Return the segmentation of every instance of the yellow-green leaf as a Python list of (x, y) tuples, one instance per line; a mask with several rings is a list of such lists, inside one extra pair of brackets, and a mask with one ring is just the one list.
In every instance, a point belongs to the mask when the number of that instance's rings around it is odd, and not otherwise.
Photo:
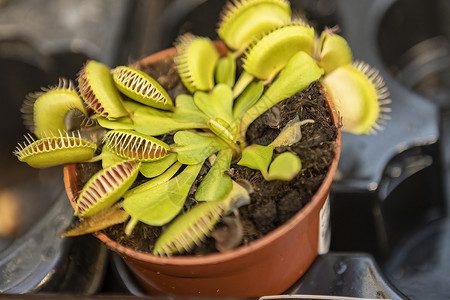
[(177, 161), (177, 154), (175, 153), (171, 153), (164, 157), (163, 159), (151, 162), (147, 162), (143, 163), (142, 164), (139, 170), (141, 174), (148, 178), (152, 178), (160, 175), (164, 172), (172, 165)]
[(197, 107), (203, 112), (210, 118), (213, 119), (220, 118), (224, 120), (229, 123), (233, 123), (232, 105), (233, 107), (233, 96), (232, 91), (230, 87), (224, 84), (217, 84), (214, 88), (211, 93), (199, 91), (194, 94), (194, 101)]
[(175, 146), (171, 149), (178, 154), (178, 159), (181, 163), (190, 165), (193, 164), (197, 164), (203, 161), (211, 155), (219, 151), (228, 147), (226, 143), (216, 136), (213, 137), (209, 136), (200, 135), (200, 134), (188, 131), (179, 131), (174, 135)]
[(236, 74), (236, 62), (231, 52), (228, 52), (227, 56), (225, 57), (220, 58), (217, 64), (215, 74), (215, 79), (217, 84), (221, 83), (225, 84), (231, 88), (234, 86)]
[(156, 226), (161, 226), (171, 221), (180, 211), (184, 204), (191, 187), (203, 164), (203, 162), (195, 165), (187, 166), (179, 175), (164, 183), (155, 186), (143, 192), (134, 194), (124, 199), (123, 208), (133, 217), (149, 225)]
[(299, 157), (294, 154), (290, 152), (284, 152), (277, 156), (270, 165), (268, 175), (266, 179), (269, 180), (278, 180), (289, 181), (293, 179), (300, 171), (302, 167), (301, 161)]
[(268, 168), (272, 160), (273, 152), (273, 147), (269, 146), (264, 146), (255, 144), (245, 148), (242, 152), (242, 156), (241, 159), (238, 163), (238, 165), (244, 166), (261, 171), (264, 177), (266, 176)]
[(232, 188), (232, 180), (230, 176), (223, 173), (230, 168), (232, 153), (232, 149), (224, 149), (218, 153), (216, 157), (212, 166), (200, 184), (195, 194), (196, 201), (214, 201), (223, 200), (228, 194)]

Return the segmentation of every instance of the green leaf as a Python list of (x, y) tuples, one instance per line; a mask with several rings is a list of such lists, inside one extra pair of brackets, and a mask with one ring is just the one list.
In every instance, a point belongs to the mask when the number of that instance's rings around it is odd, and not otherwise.
[(233, 98), (232, 91), (230, 87), (224, 84), (217, 84), (214, 88), (210, 93), (199, 91), (195, 93), (193, 98), (196, 106), (210, 118), (213, 119), (220, 118), (231, 124), (233, 121), (232, 107), (233, 105)]
[(142, 114), (156, 116), (168, 118), (171, 118), (173, 114), (172, 112), (160, 110), (144, 105), (137, 103), (128, 102), (126, 106), (127, 108), (130, 107), (132, 112), (136, 114), (139, 110), (140, 114)]
[(125, 193), (124, 197), (129, 197), (133, 195), (134, 194), (140, 193), (152, 188), (158, 185), (166, 182), (172, 178), (178, 171), (181, 167), (183, 165), (179, 162), (176, 162), (169, 168), (164, 172), (158, 176), (151, 179), (146, 182), (135, 187), (129, 190)]
[(154, 255), (169, 255), (176, 253), (189, 252), (195, 244), (199, 245), (203, 239), (207, 237), (220, 219), (222, 215), (223, 211), (221, 202), (215, 201), (213, 202), (204, 202), (199, 204), (188, 211), (184, 214), (176, 218), (164, 232), (160, 236), (155, 244), (153, 252)]
[(201, 135), (193, 132), (187, 131), (179, 131), (174, 135), (175, 146), (172, 150), (178, 153), (178, 161), (184, 164), (190, 165), (199, 163), (203, 161), (211, 155), (219, 151), (228, 147), (226, 143), (219, 138), (215, 136), (214, 137)]
[(57, 135), (58, 131), (65, 132), (68, 130), (65, 123), (65, 119), (68, 112), (73, 109), (79, 110), (83, 116), (88, 116), (87, 112), (80, 97), (78, 95), (72, 83), (62, 79), (57, 87), (49, 87), (49, 90), (45, 92), (32, 93), (28, 95), (23, 107), (24, 119), (29, 119), (32, 123), (30, 127), (29, 127), (38, 138), (42, 138), (47, 133), (54, 132), (52, 133)]
[(155, 113), (150, 111), (146, 108), (147, 109), (138, 108), (134, 114), (133, 119), (135, 126), (135, 130), (141, 133), (153, 136), (161, 135), (174, 130), (190, 129), (199, 128), (207, 128), (206, 123), (188, 122), (181, 122), (171, 117), (171, 115), (168, 116), (159, 112)]
[(234, 86), (236, 74), (236, 62), (231, 52), (228, 52), (227, 56), (225, 57), (220, 58), (216, 66), (215, 77), (216, 83), (221, 83), (225, 84), (231, 88)]
[(386, 107), (381, 107), (381, 105), (390, 103), (390, 100), (385, 98), (389, 95), (383, 79), (379, 74), (378, 70), (372, 68), (364, 62), (359, 62), (354, 64), (341, 66), (325, 77), (322, 82), (334, 103), (337, 110), (342, 118), (342, 131), (349, 132), (355, 134), (373, 134), (384, 127), (377, 123), (383, 118), (389, 118), (389, 116), (382, 114), (391, 111)]
[(241, 159), (237, 164), (243, 166), (244, 166), (261, 171), (264, 177), (266, 177), (268, 168), (272, 160), (273, 152), (273, 147), (269, 146), (264, 146), (255, 144), (244, 148)]
[(173, 106), (173, 102), (165, 89), (153, 78), (148, 74), (140, 70), (125, 66), (118, 66), (111, 71), (113, 79), (118, 90), (123, 94), (137, 102), (160, 109), (167, 110), (171, 110)]
[(84, 186), (78, 197), (74, 215), (78, 217), (89, 217), (111, 206), (121, 198), (128, 190), (134, 182), (138, 175), (138, 170), (140, 166), (141, 162), (133, 160), (129, 160), (120, 162), (105, 169), (102, 169), (93, 175)]
[(255, 37), (259, 36), (264, 33), (285, 24), (289, 23), (291, 19), (291, 9), (288, 1), (230, 1), (227, 5), (227, 9), (223, 9), (223, 15), (218, 30), (218, 34), (221, 40), (225, 42), (230, 49), (243, 51), (248, 45), (254, 41)]
[(302, 167), (301, 161), (299, 157), (294, 154), (290, 152), (284, 152), (278, 156), (274, 159), (270, 166), (268, 175), (266, 180), (278, 180), (289, 181), (293, 179), (300, 171)]
[(189, 122), (202, 123), (206, 123), (209, 118), (202, 112), (198, 108), (195, 104), (192, 95), (183, 94), (176, 97), (176, 107), (173, 116), (174, 119), (181, 122)]
[(104, 128), (111, 129), (129, 129), (133, 130), (134, 129), (134, 125), (132, 119), (128, 117), (125, 117), (113, 120), (110, 120), (106, 118), (102, 117), (98, 117), (97, 120), (100, 126)]
[(267, 90), (260, 101), (258, 101), (257, 105), (263, 105), (269, 108), (281, 101), (288, 98), (307, 87), (310, 83), (319, 79), (323, 74), (323, 70), (319, 67), (314, 59), (303, 51), (300, 51), (292, 57), (287, 66), (282, 71), (279, 76)]
[(244, 70), (243, 70), (237, 80), (234, 87), (233, 88), (233, 99), (237, 98), (255, 79), (255, 76)]
[(102, 150), (101, 154), (102, 164), (102, 168), (105, 169), (119, 162), (126, 160), (118, 156), (108, 149), (108, 147), (103, 147)]
[(242, 118), (241, 123), (241, 138), (245, 137), (245, 133), (248, 127), (255, 119), (277, 103), (290, 97), (307, 87), (310, 83), (319, 79), (323, 75), (323, 70), (319, 67), (314, 59), (303, 51), (300, 51), (291, 58), (285, 68), (280, 73), (278, 77), (267, 90), (258, 102), (247, 111)]
[(163, 159), (150, 162), (146, 162), (141, 164), (141, 166), (139, 170), (141, 174), (148, 178), (152, 178), (160, 175), (161, 174), (177, 161), (177, 154), (175, 153), (171, 153), (166, 156)]
[(246, 189), (232, 180), (232, 188), (224, 200), (220, 201), (216, 201), (204, 202), (199, 204), (184, 214), (178, 217), (162, 234), (157, 241), (153, 253), (156, 255), (169, 255), (173, 253), (188, 251), (192, 248), (194, 244), (199, 244), (205, 237), (209, 235), (211, 231), (223, 214), (228, 214), (233, 210), (250, 203), (250, 197)]
[(321, 34), (319, 41), (319, 45), (320, 53), (318, 53), (318, 62), (320, 66), (324, 69), (326, 75), (332, 73), (336, 69), (342, 66), (352, 63), (353, 59), (352, 52), (346, 40), (342, 37), (334, 33), (329, 30), (324, 30)]
[[(122, 102), (125, 108), (129, 111), (133, 113), (138, 109), (141, 108), (149, 108), (148, 106), (137, 102), (135, 101), (123, 100), (123, 102)], [(159, 111), (153, 108), (150, 108), (151, 109), (150, 110), (154, 111), (152, 110)]]
[(271, 81), (287, 64), (294, 55), (300, 51), (306, 52), (305, 54), (311, 57), (313, 55), (315, 40), (315, 33), (313, 27), (293, 23), (288, 25), (280, 27), (266, 34), (253, 45), (246, 50), (245, 60), (243, 66), (244, 70), (259, 79)]
[(140, 221), (152, 226), (161, 226), (171, 221), (180, 211), (183, 206), (191, 187), (197, 176), (204, 162), (194, 165), (188, 166), (178, 175), (172, 179), (164, 183), (155, 186), (143, 192), (134, 194), (124, 199), (123, 208), (133, 217)]
[(220, 55), (209, 38), (195, 36), (190, 33), (186, 33), (177, 39), (175, 45), (177, 52), (176, 56), (174, 58), (181, 80), (187, 89), (192, 93), (198, 90), (208, 91), (214, 86), (214, 72), (216, 63), (218, 60)]
[(267, 90), (258, 102), (247, 111), (242, 118), (241, 123), (241, 139), (244, 140), (245, 134), (249, 125), (258, 117), (270, 108), (279, 102), (292, 96), (306, 87), (312, 82), (319, 79), (323, 75), (323, 70), (319, 67), (314, 59), (303, 51), (300, 51), (291, 58), (285, 68), (280, 73), (278, 77)]
[(264, 85), (261, 80), (256, 82), (252, 82), (243, 92), (237, 99), (235, 102), (233, 110), (233, 115), (235, 119), (240, 119), (248, 109), (254, 105), (258, 101), (262, 94), (264, 90)]
[(211, 168), (205, 177), (200, 184), (196, 192), (195, 197), (197, 201), (214, 201), (223, 200), (229, 193), (232, 188), (232, 179), (227, 175), (223, 173), (230, 168), (232, 153), (232, 149), (224, 149), (218, 153), (216, 158)]

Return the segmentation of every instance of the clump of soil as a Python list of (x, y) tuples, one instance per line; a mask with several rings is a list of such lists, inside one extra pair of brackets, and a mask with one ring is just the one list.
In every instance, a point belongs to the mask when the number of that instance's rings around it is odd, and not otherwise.
[[(302, 162), (302, 169), (295, 179), (289, 182), (279, 181), (265, 181), (260, 172), (233, 163), (228, 173), (234, 180), (245, 181), (251, 184), (253, 191), (250, 204), (239, 209), (239, 217), (243, 226), (244, 235), (242, 244), (247, 244), (261, 237), (287, 221), (307, 204), (321, 184), (327, 173), (335, 154), (337, 130), (333, 123), (326, 104), (326, 100), (322, 87), (319, 82), (314, 82), (309, 86), (292, 97), (281, 102), (263, 114), (250, 125), (247, 134), (247, 144), (269, 145), (288, 122), (298, 116), (300, 120), (311, 119), (315, 122), (301, 126), (302, 139), (297, 143), (289, 147), (276, 148), (274, 156), (286, 151), (290, 151), (297, 154)], [(113, 226), (103, 231), (109, 236), (123, 245), (144, 252), (152, 251), (154, 245), (163, 228), (149, 226), (139, 222), (131, 236), (126, 236), (123, 231), (125, 224)], [(158, 81), (167, 89), (173, 100), (179, 93), (187, 93), (174, 68), (172, 59), (141, 68)], [(197, 247), (190, 254), (198, 255), (216, 251), (213, 238), (208, 238), (202, 245)], [(198, 184), (207, 173), (208, 166), (205, 166), (199, 175), (186, 202), (186, 206), (196, 205), (193, 195)], [(77, 174), (94, 173), (85, 169), (94, 167), (80, 163)], [(80, 183), (80, 189), (84, 184), (88, 178), (84, 178)]]

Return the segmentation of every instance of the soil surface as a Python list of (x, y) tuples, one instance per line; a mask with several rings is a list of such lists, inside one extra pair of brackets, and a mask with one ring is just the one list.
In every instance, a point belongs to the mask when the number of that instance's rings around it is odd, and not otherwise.
[[(276, 148), (274, 156), (286, 151), (294, 152), (300, 157), (302, 164), (302, 169), (295, 179), (289, 182), (279, 181), (265, 181), (260, 172), (233, 163), (228, 173), (235, 181), (244, 182), (254, 190), (251, 194), (251, 204), (240, 208), (238, 216), (232, 218), (239, 219), (243, 230), (243, 236), (241, 244), (247, 244), (263, 236), (288, 220), (310, 201), (314, 193), (319, 187), (327, 173), (334, 155), (336, 146), (337, 129), (333, 124), (322, 92), (322, 88), (319, 82), (313, 82), (310, 86), (292, 97), (281, 102), (262, 115), (251, 124), (247, 133), (247, 140), (248, 144), (256, 143), (262, 145), (267, 145), (274, 140), (284, 126), (297, 115), (300, 120), (311, 119), (315, 122), (301, 126), (302, 139), (297, 143), (289, 147)], [(153, 227), (139, 222), (131, 236), (126, 236), (123, 231), (125, 224), (114, 226), (104, 231), (108, 236), (124, 245), (145, 252), (152, 251), (154, 243), (162, 231), (162, 227)], [(159, 82), (169, 93), (174, 100), (179, 93), (187, 93), (176, 72), (172, 59), (150, 66), (140, 66), (141, 69), (149, 74)], [(102, 167), (97, 164), (79, 164), (78, 174), (90, 174), (80, 179), (80, 189), (94, 172)], [(198, 255), (216, 251), (214, 238), (210, 237), (206, 239), (202, 245), (196, 247), (190, 254)], [(206, 163), (196, 181), (187, 200), (185, 209), (196, 204), (193, 195), (197, 185), (207, 173), (208, 167)], [(170, 141), (170, 135), (162, 138)]]

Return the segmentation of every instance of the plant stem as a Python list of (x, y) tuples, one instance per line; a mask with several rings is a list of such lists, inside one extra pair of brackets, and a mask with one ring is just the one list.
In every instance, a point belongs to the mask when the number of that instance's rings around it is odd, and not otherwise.
[(86, 162), (90, 163), (95, 162), (97, 162), (103, 159), (104, 157), (104, 155), (102, 154), (98, 154), (100, 155), (95, 156), (89, 160), (85, 161)]
[(133, 217), (132, 216), (126, 226), (125, 230), (124, 231), (127, 236), (130, 236), (132, 233), (135, 227), (139, 221), (137, 218)]
[(253, 80), (255, 77), (249, 73), (244, 70), (241, 74), (236, 83), (233, 90), (233, 99), (236, 99), (244, 90)]

